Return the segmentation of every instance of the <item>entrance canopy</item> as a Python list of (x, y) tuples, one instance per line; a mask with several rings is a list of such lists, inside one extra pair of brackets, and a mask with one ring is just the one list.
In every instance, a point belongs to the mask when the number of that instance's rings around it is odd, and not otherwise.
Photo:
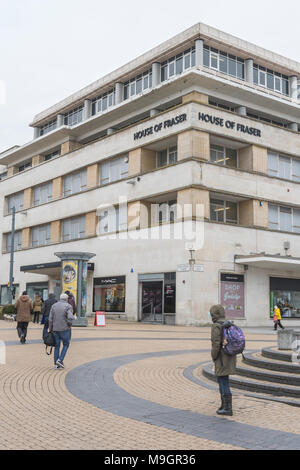
[(282, 270), (293, 272), (300, 274), (300, 258), (294, 258), (290, 256), (282, 256), (278, 254), (274, 255), (269, 255), (265, 253), (259, 254), (252, 254), (248, 256), (235, 256), (235, 264), (246, 265), (256, 267), (261, 269), (284, 271)]
[[(60, 279), (61, 275), (61, 261), (57, 261), (59, 262), (46, 263), (26, 266), (21, 266), (20, 269), (21, 272), (45, 275), (49, 276), (53, 278)], [(94, 271), (94, 263), (88, 263), (88, 270), (90, 271)]]

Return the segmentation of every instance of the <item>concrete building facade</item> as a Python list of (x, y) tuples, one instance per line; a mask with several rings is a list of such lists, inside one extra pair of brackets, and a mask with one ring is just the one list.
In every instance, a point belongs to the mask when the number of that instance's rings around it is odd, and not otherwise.
[(207, 324), (209, 307), (217, 302), (225, 306), (227, 316), (242, 325), (270, 326), (274, 304), (279, 304), (287, 325), (298, 325), (300, 318), (300, 153), (300, 97), (299, 90), (300, 64), (202, 24), (198, 24), (36, 116), (33, 121), (34, 137), (31, 142), (0, 154), (0, 211), (2, 244), (0, 282), (1, 288), (1, 304), (7, 303), (7, 288), (11, 242), (11, 211), (16, 208), (14, 282), (18, 293), (26, 288), (31, 295), (38, 291), (46, 298), (50, 290), (58, 295), (61, 290), (61, 265), (54, 253), (69, 251), (89, 252), (97, 254), (89, 265), (87, 277), (87, 312), (104, 311), (111, 316), (132, 321), (151, 321), (185, 325)]

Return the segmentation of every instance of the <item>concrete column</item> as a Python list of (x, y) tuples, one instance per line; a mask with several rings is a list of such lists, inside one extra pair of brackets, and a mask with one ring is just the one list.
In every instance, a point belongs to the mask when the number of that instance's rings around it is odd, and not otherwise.
[(129, 163), (128, 172), (129, 176), (136, 176), (142, 173), (145, 173), (152, 170), (156, 168), (156, 152), (154, 151), (143, 148), (139, 148), (130, 152), (129, 153)]
[(188, 130), (183, 132), (178, 135), (178, 161), (193, 157), (204, 159), (210, 161), (210, 138), (209, 133), (196, 130)]
[(209, 99), (208, 95), (202, 94), (198, 92), (192, 92), (187, 94), (182, 97), (182, 104), (185, 104), (193, 102), (201, 104), (208, 105), (209, 103)]
[(22, 249), (25, 249), (30, 247), (31, 243), (31, 236), (30, 229), (28, 228), (26, 228), (22, 230)]
[(55, 221), (51, 222), (51, 243), (59, 243), (61, 240), (62, 239), (61, 234), (61, 221), (59, 220), (57, 221)]
[(91, 100), (87, 99), (85, 100), (84, 100), (83, 117), (83, 121), (85, 121), (89, 119), (92, 115), (92, 104)]
[(99, 168), (98, 164), (94, 164), (87, 167), (87, 188), (91, 188), (96, 187), (98, 186), (100, 181), (99, 176)]
[(38, 127), (34, 127), (34, 139), (37, 139), (40, 135), (40, 128)]
[(267, 174), (268, 172), (268, 152), (266, 148), (260, 147), (255, 145), (251, 145), (238, 150), (240, 151), (238, 152), (239, 158), (239, 168), (246, 170), (254, 171)]
[(240, 106), (236, 108), (236, 112), (242, 116), (247, 116), (247, 108), (244, 106)]
[(63, 190), (63, 178), (61, 177), (57, 177), (59, 178), (54, 179), (52, 185), (52, 200), (59, 199), (61, 196), (62, 198)]
[(81, 146), (81, 144), (75, 141), (70, 141), (70, 140), (62, 144), (61, 145), (61, 155), (63, 155), (74, 151), (80, 148)]
[(152, 87), (154, 88), (160, 84), (161, 82), (161, 64), (156, 62), (152, 64)]
[(86, 213), (85, 219), (86, 217), (86, 236), (88, 237), (92, 236), (91, 237), (96, 235), (97, 219), (97, 212), (95, 211), (87, 214)]
[(33, 189), (34, 188), (28, 188), (24, 190), (24, 198), (23, 209), (26, 210), (32, 207)]
[(62, 127), (64, 124), (64, 116), (62, 114), (58, 114), (57, 119), (57, 128)]
[(14, 175), (18, 173), (19, 171), (17, 167), (15, 166), (10, 166), (12, 167), (8, 167), (7, 172), (7, 177), (13, 176)]
[(124, 84), (120, 82), (117, 82), (115, 86), (115, 104), (118, 105), (124, 100)]
[[(182, 218), (193, 217), (193, 218), (201, 216), (208, 220), (210, 219), (210, 195), (208, 190), (204, 190), (195, 188), (189, 188), (177, 192), (177, 201), (178, 209), (181, 208), (177, 215), (177, 220), (181, 220)], [(199, 209), (202, 208), (202, 210)]]
[(289, 94), (292, 99), (296, 101), (297, 99), (298, 101), (298, 77), (296, 76), (292, 76), (290, 77), (289, 78)]
[(253, 59), (247, 59), (245, 62), (245, 80), (250, 83), (253, 84), (253, 67), (254, 63)]
[(240, 225), (253, 227), (257, 227), (268, 228), (268, 202), (261, 202), (257, 200), (246, 200), (248, 201), (243, 201), (239, 203), (239, 219)]
[(203, 66), (203, 52), (204, 42), (203, 40), (199, 38), (200, 39), (196, 39), (195, 44), (195, 52), (196, 62), (196, 66)]
[(42, 163), (43, 161), (44, 163), (44, 156), (42, 155), (37, 155), (32, 158), (32, 165), (33, 167), (38, 165)]
[(291, 131), (292, 130), (296, 132), (298, 132), (298, 123), (290, 123), (289, 125), (288, 123), (288, 127)]

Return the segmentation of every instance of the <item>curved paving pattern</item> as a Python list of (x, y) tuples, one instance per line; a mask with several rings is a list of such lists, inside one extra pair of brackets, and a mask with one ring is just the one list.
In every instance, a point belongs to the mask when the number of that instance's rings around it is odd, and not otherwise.
[(125, 356), (105, 359), (84, 365), (70, 372), (66, 378), (66, 386), (76, 397), (104, 410), (117, 415), (190, 435), (215, 441), (224, 444), (235, 445), (241, 448), (255, 450), (267, 450), (300, 449), (300, 436), (290, 433), (274, 431), (215, 417), (207, 416), (203, 414), (180, 410), (154, 403), (129, 394), (116, 384), (113, 377), (117, 369), (127, 364), (151, 357), (173, 356), (185, 354), (193, 354), (207, 351), (173, 351)]

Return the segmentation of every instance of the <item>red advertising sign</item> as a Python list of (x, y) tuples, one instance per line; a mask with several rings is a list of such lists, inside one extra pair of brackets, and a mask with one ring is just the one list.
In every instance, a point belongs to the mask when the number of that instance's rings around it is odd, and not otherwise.
[(221, 274), (221, 304), (224, 308), (226, 312), (226, 318), (230, 319), (245, 318), (244, 293), (244, 276), (231, 274)]

